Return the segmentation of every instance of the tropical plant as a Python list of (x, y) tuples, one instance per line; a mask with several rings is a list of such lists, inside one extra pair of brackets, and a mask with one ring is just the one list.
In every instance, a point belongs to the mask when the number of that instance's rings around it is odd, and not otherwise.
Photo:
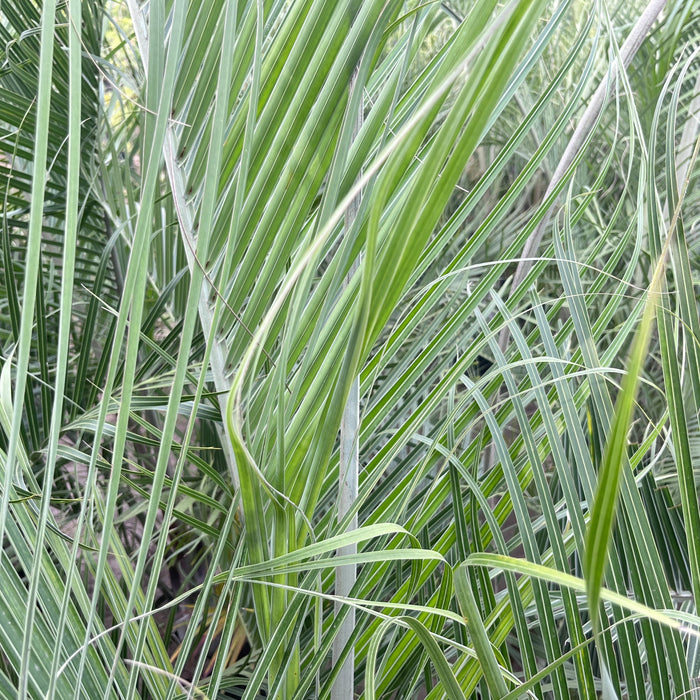
[(700, 398), (700, 331), (696, 295), (700, 93), (697, 2), (674, 0), (612, 4), (541, 0), (426, 2), (399, 0), (125, 0), (18, 0), (0, 5), (0, 173), (2, 184), (0, 436), (0, 695), (23, 698), (244, 698), (689, 697), (699, 676), (700, 515), (696, 485)]

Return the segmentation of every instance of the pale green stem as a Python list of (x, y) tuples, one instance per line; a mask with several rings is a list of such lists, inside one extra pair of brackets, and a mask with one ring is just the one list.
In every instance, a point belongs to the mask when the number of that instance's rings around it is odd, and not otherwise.
[[(177, 163), (176, 151), (177, 136), (175, 132), (176, 123), (168, 123), (163, 152), (168, 175), (189, 269), (191, 273), (198, 263), (195, 256), (196, 246), (196, 238), (194, 230), (194, 213), (187, 201), (185, 179)], [(214, 317), (208, 298), (210, 289), (208, 282), (201, 286), (199, 305), (199, 315), (205, 337), (214, 337), (210, 363), (215, 389), (219, 395), (224, 396), (230, 391), (231, 383), (225, 372), (227, 352), (224, 341), (217, 339), (217, 335), (211, 333)], [(136, 0), (127, 0), (137, 40), (144, 65), (147, 65), (149, 48), (147, 31), (144, 18)], [(224, 430), (219, 429), (220, 441), (236, 493), (240, 490), (237, 466), (230, 442)], [(225, 425), (225, 402), (221, 402), (222, 423)], [(239, 516), (243, 519), (242, 508)]]
[[(618, 76), (619, 64), (615, 61), (608, 72), (602, 79), (574, 132), (553, 174), (543, 197), (543, 201), (547, 199), (566, 175), (596, 122), (605, 102), (610, 86)], [(649, 31), (666, 4), (667, 0), (651, 0), (627, 37), (619, 51), (624, 70), (628, 67), (641, 46)], [(523, 250), (521, 262), (517, 266), (511, 287), (511, 296), (526, 277), (532, 266), (551, 215), (553, 207), (548, 211), (527, 241)], [(505, 326), (499, 338), (499, 345), (504, 352), (509, 339), (508, 330)]]
[[(358, 441), (360, 421), (359, 412), (360, 391), (359, 377), (356, 377), (351, 387), (341, 422), (340, 433), (339, 493), (338, 502), (338, 521), (342, 522), (353, 506), (358, 496), (359, 470), (359, 445)], [(335, 680), (331, 693), (332, 700), (343, 700), (354, 697), (354, 649), (350, 649)], [(355, 609), (350, 607), (333, 643), (332, 660), (334, 667), (339, 663), (343, 650), (349, 641), (355, 626)], [(336, 596), (348, 597), (356, 581), (356, 566), (351, 564), (336, 568), (335, 589)], [(345, 224), (346, 234), (352, 228), (360, 203), (359, 194), (345, 211)], [(363, 101), (360, 99), (360, 106), (353, 132), (354, 138), (362, 126), (363, 114)], [(357, 553), (357, 545), (351, 545), (338, 550), (338, 556), (351, 555)], [(359, 264), (356, 260), (345, 281), (346, 287), (352, 275), (359, 269)], [(358, 525), (357, 513), (348, 524), (348, 530), (356, 529)], [(335, 615), (340, 613), (343, 603), (335, 602)], [(357, 76), (353, 76), (352, 90)]]

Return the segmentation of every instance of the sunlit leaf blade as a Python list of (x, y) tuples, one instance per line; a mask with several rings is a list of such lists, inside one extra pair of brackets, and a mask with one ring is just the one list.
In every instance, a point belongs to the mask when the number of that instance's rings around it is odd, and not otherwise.
[(591, 610), (597, 610), (599, 597), (607, 562), (607, 553), (613, 527), (621, 477), (627, 459), (628, 433), (635, 405), (639, 380), (650, 341), (653, 324), (659, 302), (666, 262), (665, 252), (655, 266), (651, 284), (647, 294), (638, 329), (633, 339), (625, 375), (622, 381), (611, 423), (609, 436), (599, 469), (598, 478), (587, 535), (584, 568), (586, 575), (588, 602)]

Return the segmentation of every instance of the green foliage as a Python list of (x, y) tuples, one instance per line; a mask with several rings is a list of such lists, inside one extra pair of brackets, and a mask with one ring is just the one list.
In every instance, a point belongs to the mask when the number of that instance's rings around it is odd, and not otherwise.
[[(2, 223), (0, 305), (0, 695), (25, 698), (352, 698), (680, 697), (698, 677), (699, 512), (696, 482), (700, 397), (700, 324), (697, 317), (699, 76), (697, 2), (606, 5), (538, 0), (451, 2), (265, 0), (19, 1), (0, 4), (0, 176)], [(340, 425), (359, 382), (359, 493), (353, 506), (339, 517)], [(336, 571), (351, 565), (358, 571), (350, 596), (336, 596)], [(350, 638), (339, 660), (332, 651), (334, 639)], [(350, 658), (354, 682), (338, 670)]]

